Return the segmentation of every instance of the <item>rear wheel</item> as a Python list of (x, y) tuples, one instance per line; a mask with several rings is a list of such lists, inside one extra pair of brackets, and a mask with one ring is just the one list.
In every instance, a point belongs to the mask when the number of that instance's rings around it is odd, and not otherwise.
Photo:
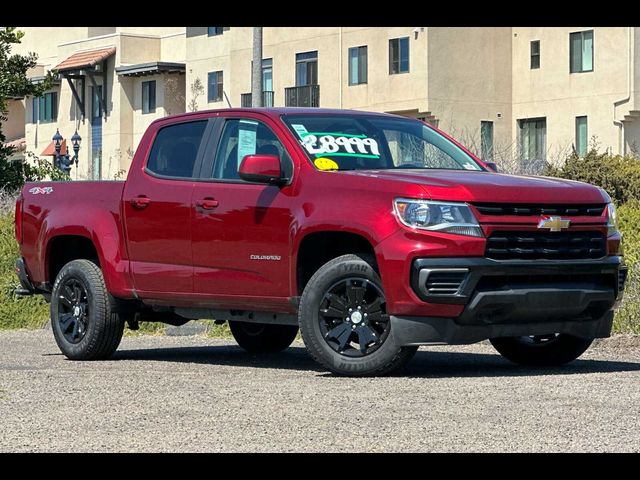
[(50, 309), (52, 328), (56, 342), (64, 355), (73, 360), (92, 360), (108, 358), (115, 352), (122, 338), (125, 323), (117, 314), (112, 312), (109, 297), (101, 270), (95, 263), (85, 259), (68, 262), (60, 271), (53, 286)]
[(386, 311), (386, 302), (380, 278), (375, 268), (375, 261), (371, 256), (363, 254), (349, 254), (333, 259), (320, 268), (309, 281), (305, 288), (300, 302), (299, 319), (303, 340), (313, 358), (329, 370), (340, 375), (359, 376), (370, 376), (387, 374), (405, 365), (415, 354), (417, 347), (401, 347), (396, 345), (392, 332), (390, 318)]
[(288, 325), (266, 324), (250, 322), (230, 321), (229, 326), (234, 338), (242, 348), (251, 353), (274, 353), (282, 351), (289, 347), (294, 340), (298, 332), (298, 327), (294, 325)]
[(495, 338), (490, 340), (495, 349), (503, 356), (514, 363), (527, 366), (560, 366), (575, 360), (587, 350), (594, 339), (585, 339), (565, 334), (550, 334), (546, 335)]

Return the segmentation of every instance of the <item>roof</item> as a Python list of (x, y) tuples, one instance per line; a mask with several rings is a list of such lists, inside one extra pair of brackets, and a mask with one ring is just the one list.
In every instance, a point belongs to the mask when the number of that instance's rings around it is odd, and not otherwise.
[(52, 69), (59, 72), (73, 70), (77, 70), (93, 66), (104, 60), (114, 54), (116, 50), (115, 46), (87, 51), (79, 52), (75, 53), (66, 59), (61, 63)]
[(14, 148), (18, 151), (24, 150), (26, 147), (26, 139), (24, 136), (19, 138), (11, 140), (4, 143), (5, 146)]
[[(55, 145), (53, 141), (51, 141), (46, 148), (42, 151), (40, 155), (45, 156), (53, 156), (56, 154), (55, 149)], [(68, 152), (66, 144), (66, 139), (63, 139), (61, 143), (61, 147), (60, 154), (65, 156)]]
[(193, 116), (201, 116), (209, 114), (219, 114), (227, 112), (253, 112), (262, 113), (270, 116), (277, 117), (284, 115), (292, 115), (296, 114), (305, 115), (338, 115), (351, 114), (392, 117), (397, 118), (406, 118), (399, 115), (386, 113), (345, 109), (292, 107), (245, 107), (241, 108), (230, 108), (203, 110), (199, 111), (182, 113), (161, 118), (154, 121), (153, 123), (165, 121), (168, 118), (187, 118)]
[(124, 76), (140, 76), (164, 73), (185, 73), (185, 63), (165, 62), (159, 62), (153, 62), (117, 67), (115, 70), (116, 74)]

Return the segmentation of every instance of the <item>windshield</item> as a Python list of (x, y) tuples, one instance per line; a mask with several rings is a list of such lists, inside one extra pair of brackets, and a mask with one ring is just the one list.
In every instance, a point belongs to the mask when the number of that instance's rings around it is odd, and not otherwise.
[(286, 115), (282, 117), (297, 138), (318, 170), (442, 169), (455, 170), (483, 170), (471, 157), (456, 145), (436, 131), (417, 120), (369, 115)]

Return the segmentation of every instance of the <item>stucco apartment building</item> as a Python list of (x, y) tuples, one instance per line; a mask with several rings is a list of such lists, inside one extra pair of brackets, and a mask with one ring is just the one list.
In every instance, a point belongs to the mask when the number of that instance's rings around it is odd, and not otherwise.
[[(486, 159), (492, 159), (507, 169), (536, 170), (545, 160), (557, 161), (573, 149), (584, 154), (592, 137), (596, 137), (600, 148), (616, 153), (640, 153), (640, 61), (636, 60), (636, 46), (640, 39), (637, 27), (299, 27), (265, 27), (263, 34), (263, 101), (266, 106), (300, 106), (349, 108), (394, 113), (423, 119), (453, 134)], [(142, 133), (151, 121), (165, 115), (196, 110), (250, 105), (253, 28), (249, 27), (132, 27), (64, 28), (22, 27), (26, 35), (14, 51), (38, 53), (40, 66), (29, 74), (37, 82), (48, 69), (58, 72), (58, 81), (43, 98), (14, 99), (10, 107), (7, 139), (42, 157), (51, 158), (51, 139), (57, 129), (68, 140), (77, 129), (82, 139), (78, 167), (72, 171), (72, 178), (111, 178), (128, 167)]]

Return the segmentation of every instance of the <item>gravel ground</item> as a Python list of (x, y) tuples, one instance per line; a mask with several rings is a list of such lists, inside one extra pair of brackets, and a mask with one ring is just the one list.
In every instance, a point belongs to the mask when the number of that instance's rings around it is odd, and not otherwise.
[(367, 451), (640, 451), (640, 337), (622, 336), (599, 342), (579, 360), (564, 369), (529, 370), (510, 365), (485, 344), (467, 346), (422, 348), (405, 371), (391, 378), (355, 379), (335, 377), (317, 368), (299, 342), (282, 354), (265, 357), (252, 357), (230, 342), (198, 336), (126, 337), (111, 362), (71, 362), (61, 356), (49, 331), (16, 331), (0, 333), (0, 451), (319, 451), (342, 452)]

